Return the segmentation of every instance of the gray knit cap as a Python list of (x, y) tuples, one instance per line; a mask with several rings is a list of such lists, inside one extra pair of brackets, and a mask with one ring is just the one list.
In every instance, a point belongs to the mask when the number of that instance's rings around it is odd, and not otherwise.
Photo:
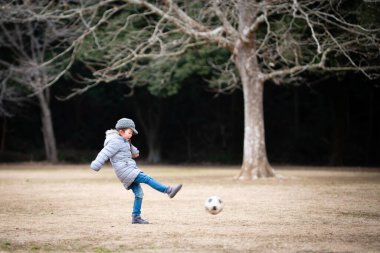
[(118, 130), (128, 128), (132, 129), (134, 134), (138, 134), (138, 132), (135, 128), (135, 122), (134, 124), (133, 120), (126, 118), (121, 118), (123, 119), (119, 119), (116, 124), (115, 128)]

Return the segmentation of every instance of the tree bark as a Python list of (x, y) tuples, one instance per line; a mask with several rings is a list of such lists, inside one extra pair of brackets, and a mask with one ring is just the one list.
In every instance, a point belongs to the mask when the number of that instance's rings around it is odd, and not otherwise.
[(240, 47), (234, 52), (238, 52), (235, 56), (235, 63), (240, 74), (243, 86), (244, 104), (244, 140), (243, 163), (238, 179), (249, 180), (264, 177), (274, 177), (275, 175), (273, 168), (270, 165), (267, 158), (265, 138), (263, 106), (263, 102), (264, 80), (260, 78), (260, 74), (259, 67), (256, 60), (253, 43), (251, 44), (245, 44), (241, 43)]
[(161, 149), (160, 134), (161, 128), (160, 128), (162, 117), (163, 103), (161, 99), (156, 99), (150, 96), (150, 102), (144, 108), (144, 112), (142, 111), (141, 106), (137, 104), (136, 99), (134, 102), (136, 106), (136, 110), (137, 116), (146, 136), (146, 143), (148, 147), (148, 151), (147, 162), (155, 164), (162, 162)]
[(240, 173), (237, 179), (250, 180), (263, 177), (274, 177), (275, 175), (273, 168), (270, 165), (267, 158), (264, 126), (263, 103), (264, 79), (259, 67), (256, 56), (255, 46), (255, 32), (250, 32), (250, 28), (257, 17), (258, 9), (248, 0), (238, 0), (239, 18), (239, 33), (243, 36), (237, 41), (233, 50), (233, 58), (241, 78), (243, 88), (244, 106), (244, 142), (243, 161)]
[(294, 122), (294, 134), (295, 138), (297, 138), (299, 137), (300, 121), (300, 106), (299, 91), (297, 86), (296, 86), (292, 88), (293, 92), (293, 96), (294, 114), (293, 118)]
[(332, 126), (331, 147), (331, 151), (329, 161), (329, 165), (334, 166), (340, 166), (344, 165), (345, 138), (346, 132), (347, 114), (346, 116), (348, 96), (347, 91), (344, 87), (334, 91), (331, 97), (332, 115)]
[(147, 139), (147, 143), (149, 151), (147, 159), (147, 162), (150, 163), (157, 164), (161, 162), (162, 161), (161, 156), (161, 144), (159, 140), (159, 129), (158, 127), (150, 130), (151, 133), (146, 133)]
[(5, 142), (7, 127), (7, 119), (5, 115), (3, 118), (1, 134), (1, 138), (0, 151), (1, 153), (4, 152), (5, 148)]
[(52, 120), (51, 113), (49, 106), (49, 89), (45, 89), (45, 90), (37, 94), (41, 110), (42, 131), (43, 135), (45, 150), (47, 162), (48, 161), (52, 163), (57, 163), (58, 161), (58, 157), (57, 153), (56, 142), (53, 128), (53, 124)]
[(375, 106), (374, 99), (374, 92), (371, 87), (368, 96), (369, 94), (368, 103), (368, 127), (367, 132), (366, 149), (365, 165), (370, 165), (371, 160), (373, 143), (374, 131), (374, 111)]

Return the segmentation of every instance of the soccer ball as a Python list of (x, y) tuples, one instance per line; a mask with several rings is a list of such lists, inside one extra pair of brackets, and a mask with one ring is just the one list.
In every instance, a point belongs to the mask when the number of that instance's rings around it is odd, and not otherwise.
[(206, 211), (210, 213), (211, 214), (215, 215), (219, 213), (223, 210), (223, 202), (220, 197), (214, 196), (210, 196), (212, 197), (207, 198), (205, 202), (205, 207)]

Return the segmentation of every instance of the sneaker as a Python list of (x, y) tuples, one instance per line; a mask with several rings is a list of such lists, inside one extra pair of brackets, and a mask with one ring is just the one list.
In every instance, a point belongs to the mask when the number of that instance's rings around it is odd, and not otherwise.
[(168, 194), (170, 198), (172, 198), (181, 190), (182, 186), (182, 184), (178, 184), (180, 185), (177, 185), (173, 187), (170, 186), (168, 191), (167, 194)]
[(149, 224), (149, 222), (143, 219), (142, 219), (140, 215), (136, 216), (132, 216), (132, 224)]

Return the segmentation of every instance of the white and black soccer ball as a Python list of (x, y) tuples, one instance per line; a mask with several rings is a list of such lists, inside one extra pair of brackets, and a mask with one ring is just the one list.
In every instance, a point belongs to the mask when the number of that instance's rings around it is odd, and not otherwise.
[(206, 211), (210, 213), (211, 214), (215, 215), (219, 213), (223, 210), (223, 206), (224, 206), (223, 202), (220, 197), (216, 196), (210, 196), (212, 197), (208, 197), (205, 202), (205, 207)]

